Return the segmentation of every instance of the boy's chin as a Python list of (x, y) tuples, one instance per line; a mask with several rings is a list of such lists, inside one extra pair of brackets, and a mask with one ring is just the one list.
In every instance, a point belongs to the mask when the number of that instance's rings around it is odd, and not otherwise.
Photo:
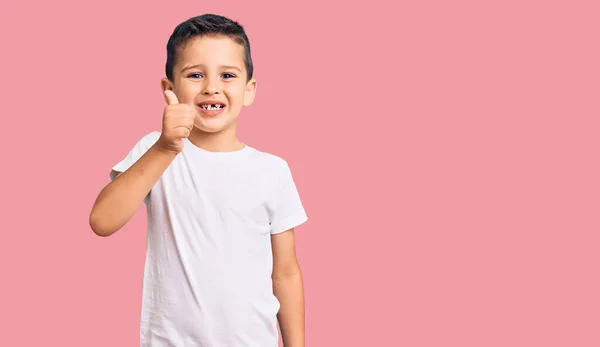
[(222, 132), (226, 130), (235, 124), (235, 121), (231, 122), (226, 122), (220, 121), (215, 119), (207, 122), (206, 121), (196, 122), (193, 127), (198, 131), (204, 133), (213, 134), (217, 133)]

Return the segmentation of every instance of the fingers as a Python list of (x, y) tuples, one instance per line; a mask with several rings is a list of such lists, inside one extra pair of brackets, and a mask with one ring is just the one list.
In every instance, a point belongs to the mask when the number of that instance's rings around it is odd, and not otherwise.
[(174, 92), (170, 90), (165, 90), (164, 93), (168, 104), (171, 105), (179, 104), (178, 98), (177, 97)]
[(175, 129), (178, 131), (187, 130), (189, 136), (189, 132), (191, 132), (194, 126), (194, 118), (193, 114), (191, 115), (186, 114), (182, 114), (173, 119), (175, 125), (173, 129)]

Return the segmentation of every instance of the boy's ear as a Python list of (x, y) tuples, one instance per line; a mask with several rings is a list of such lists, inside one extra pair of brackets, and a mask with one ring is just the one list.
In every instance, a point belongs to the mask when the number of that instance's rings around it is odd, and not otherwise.
[(256, 79), (252, 78), (251, 80), (247, 82), (247, 84), (245, 88), (244, 101), (244, 106), (248, 107), (249, 106), (253, 103), (255, 98), (257, 86), (257, 82)]
[(168, 104), (169, 102), (170, 101), (166, 98), (165, 91), (169, 90), (173, 91), (174, 89), (174, 87), (172, 83), (168, 78), (165, 77), (161, 79), (161, 88), (163, 93), (162, 93), (166, 103)]

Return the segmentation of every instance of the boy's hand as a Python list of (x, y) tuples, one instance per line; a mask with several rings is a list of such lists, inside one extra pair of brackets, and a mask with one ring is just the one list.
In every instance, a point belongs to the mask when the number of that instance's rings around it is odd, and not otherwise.
[(163, 149), (177, 154), (181, 152), (184, 146), (183, 139), (189, 137), (191, 130), (193, 129), (195, 116), (195, 108), (193, 105), (179, 104), (177, 97), (171, 90), (164, 91), (168, 104), (165, 108), (163, 116), (162, 132), (157, 144)]

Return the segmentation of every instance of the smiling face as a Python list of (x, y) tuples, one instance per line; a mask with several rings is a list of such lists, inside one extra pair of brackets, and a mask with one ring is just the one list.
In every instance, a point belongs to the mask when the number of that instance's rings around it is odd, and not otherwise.
[(196, 109), (195, 129), (205, 133), (235, 132), (236, 121), (243, 107), (249, 106), (253, 103), (256, 89), (256, 79), (247, 80), (247, 73), (244, 62), (244, 47), (225, 36), (201, 36), (188, 41), (186, 45), (179, 49), (176, 63), (173, 69), (173, 81), (163, 78), (162, 83), (163, 90), (171, 89), (176, 94), (180, 103), (194, 105)]

